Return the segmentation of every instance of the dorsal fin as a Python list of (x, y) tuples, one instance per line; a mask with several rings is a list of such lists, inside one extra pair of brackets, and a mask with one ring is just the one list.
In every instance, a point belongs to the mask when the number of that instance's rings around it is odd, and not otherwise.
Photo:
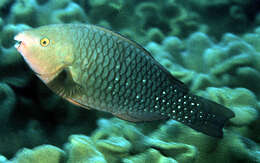
[(110, 33), (110, 34), (115, 36), (125, 41), (139, 49), (141, 49), (144, 53), (145, 54), (153, 58), (153, 56), (144, 48), (139, 44), (136, 42), (126, 37), (119, 33), (106, 28), (95, 25), (88, 25), (90, 26), (97, 29), (105, 32), (106, 33)]

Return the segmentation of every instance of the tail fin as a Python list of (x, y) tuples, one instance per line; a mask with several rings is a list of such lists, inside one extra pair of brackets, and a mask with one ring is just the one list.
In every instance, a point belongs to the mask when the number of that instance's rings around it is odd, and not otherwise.
[(206, 99), (202, 97), (196, 96), (193, 95), (192, 101), (196, 104), (196, 108), (190, 108), (189, 110), (193, 109), (194, 110), (193, 115), (187, 115), (192, 118), (190, 122), (188, 123), (183, 123), (194, 129), (210, 136), (221, 138), (223, 137), (223, 133), (222, 129), (223, 129), (225, 123), (231, 118), (235, 116), (235, 114), (224, 106), (216, 103), (212, 101)]

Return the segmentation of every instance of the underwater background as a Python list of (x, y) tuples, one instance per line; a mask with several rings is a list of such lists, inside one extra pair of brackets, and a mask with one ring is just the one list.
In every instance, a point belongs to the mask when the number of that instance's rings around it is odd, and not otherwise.
[[(255, 0), (0, 0), (0, 159), (0, 163), (115, 163), (119, 162), (128, 163), (228, 163), (260, 163), (260, 18), (260, 0)], [(15, 42), (13, 39), (14, 35), (23, 30), (40, 26), (58, 23), (86, 23), (100, 25), (118, 32), (141, 44), (165, 67), (176, 77), (188, 85), (192, 92), (222, 104), (231, 109), (237, 116), (225, 127), (223, 140), (207, 136), (173, 120), (151, 122), (153, 123), (130, 123), (114, 117), (109, 114), (93, 110), (86, 110), (71, 104), (49, 90), (33, 73), (13, 46)]]

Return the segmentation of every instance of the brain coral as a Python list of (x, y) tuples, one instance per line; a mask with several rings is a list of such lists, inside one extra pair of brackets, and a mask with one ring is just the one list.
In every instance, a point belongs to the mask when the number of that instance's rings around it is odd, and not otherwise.
[(32, 0), (20, 0), (13, 4), (12, 6), (10, 14), (9, 21), (10, 21), (17, 24), (18, 23), (23, 23), (32, 26), (36, 26), (49, 24), (59, 23), (80, 22), (85, 22), (86, 20), (86, 16), (82, 8), (77, 4), (68, 0), (55, 1), (55, 0), (46, 1), (42, 3), (38, 3), (42, 1)]
[[(12, 161), (20, 160), (21, 163), (30, 163), (34, 160), (39, 160), (43, 163), (48, 162), (58, 163), (60, 159), (69, 163), (74, 162), (94, 162), (99, 163), (110, 162), (108, 163), (121, 162), (129, 163), (136, 162), (150, 162), (154, 163), (167, 162), (197, 163), (210, 162), (246, 162), (259, 162), (260, 155), (259, 154), (260, 147), (250, 139), (243, 137), (232, 131), (225, 131), (226, 136), (221, 140), (204, 135), (193, 130), (175, 121), (171, 120), (164, 124), (159, 124), (158, 129), (151, 128), (150, 124), (138, 125), (114, 118), (109, 120), (105, 119), (101, 119), (98, 121), (99, 127), (90, 137), (82, 135), (74, 135), (70, 136), (69, 141), (65, 146), (63, 150), (57, 148), (49, 145), (43, 145), (31, 150), (25, 149), (17, 153), (16, 157)], [(46, 155), (51, 155), (53, 156), (46, 159)]]
[(149, 2), (150, 1), (138, 1), (126, 0), (126, 1), (90, 0), (89, 6), (89, 10), (86, 11), (92, 23), (101, 25), (113, 28), (115, 30), (119, 30), (122, 34), (126, 35), (135, 40), (141, 43), (145, 43), (152, 40), (158, 42), (162, 41), (164, 35), (175, 35), (183, 37), (194, 31), (206, 31), (207, 28), (203, 25), (199, 24), (196, 20), (199, 20), (199, 15), (187, 9), (181, 5), (177, 1), (167, 0), (162, 2), (158, 0)]
[(153, 42), (149, 43), (146, 47), (154, 56), (178, 78), (190, 85), (191, 90), (194, 91), (200, 89), (204, 89), (209, 86), (217, 86), (242, 87), (247, 88), (255, 92), (260, 92), (259, 85), (253, 85), (247, 81), (256, 82), (260, 80), (260, 70), (259, 66), (260, 58), (260, 54), (254, 46), (257, 42), (257, 39), (253, 41), (251, 37), (258, 37), (258, 29), (256, 32), (250, 35), (246, 35), (244, 39), (232, 34), (228, 33), (223, 36), (222, 41), (217, 44), (206, 35), (200, 32), (192, 34), (190, 37), (183, 41), (175, 37), (171, 36), (164, 39), (162, 45)]

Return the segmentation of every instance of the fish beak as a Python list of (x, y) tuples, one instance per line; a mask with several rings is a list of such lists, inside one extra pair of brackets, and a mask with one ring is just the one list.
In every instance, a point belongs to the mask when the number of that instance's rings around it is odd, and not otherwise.
[(19, 49), (20, 45), (21, 45), (22, 41), (20, 41), (16, 42), (17, 43), (13, 46), (17, 49)]
[(23, 42), (24, 36), (24, 34), (22, 33), (17, 34), (14, 38), (15, 41), (17, 41), (15, 45), (14, 46), (19, 52), (20, 47), (25, 45), (24, 40)]

